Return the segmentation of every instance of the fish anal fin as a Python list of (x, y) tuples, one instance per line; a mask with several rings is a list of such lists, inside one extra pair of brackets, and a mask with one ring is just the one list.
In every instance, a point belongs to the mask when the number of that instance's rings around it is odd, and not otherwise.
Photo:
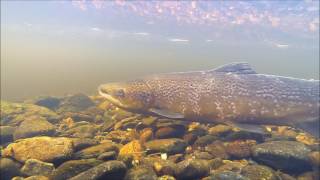
[(225, 123), (229, 125), (230, 125), (230, 126), (238, 128), (240, 130), (248, 131), (249, 132), (261, 134), (265, 134), (267, 133), (266, 128), (262, 127), (264, 126), (253, 124), (238, 123), (230, 122)]
[(232, 63), (225, 65), (221, 66), (215, 69), (211, 70), (213, 72), (223, 72), (227, 73), (244, 74), (256, 74), (255, 70), (253, 70), (249, 63), (245, 62), (234, 62), (236, 63)]
[(292, 125), (294, 127), (300, 129), (317, 138), (320, 138), (320, 126), (319, 119), (317, 119), (317, 120), (305, 122), (303, 122)]
[(179, 113), (173, 112), (168, 110), (162, 109), (153, 108), (149, 109), (149, 111), (161, 116), (174, 119), (180, 119), (184, 118), (184, 115)]

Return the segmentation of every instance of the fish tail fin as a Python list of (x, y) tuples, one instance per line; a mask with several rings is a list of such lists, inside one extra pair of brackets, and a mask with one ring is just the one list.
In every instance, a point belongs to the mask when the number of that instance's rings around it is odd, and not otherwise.
[(298, 128), (304, 131), (317, 138), (320, 138), (320, 126), (319, 119), (317, 119), (317, 120), (305, 122), (298, 123), (293, 126), (297, 128)]

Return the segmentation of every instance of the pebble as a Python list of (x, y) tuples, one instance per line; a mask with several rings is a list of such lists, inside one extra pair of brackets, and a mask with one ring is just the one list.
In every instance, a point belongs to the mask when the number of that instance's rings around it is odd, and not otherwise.
[(292, 141), (272, 141), (256, 145), (252, 147), (252, 151), (254, 159), (266, 165), (268, 165), (274, 168), (279, 169), (291, 171), (303, 171), (310, 168), (310, 162), (308, 156), (310, 149), (305, 145), (301, 143)]
[(184, 151), (187, 146), (186, 142), (181, 139), (176, 138), (172, 138), (170, 139), (158, 139), (149, 141), (145, 143), (146, 151), (147, 149), (148, 153), (166, 153), (170, 155), (184, 152)]
[(182, 161), (177, 164), (176, 175), (179, 179), (195, 179), (207, 176), (209, 173), (210, 169), (209, 162), (205, 160), (192, 159), (189, 159)]
[(62, 137), (49, 137), (43, 136), (41, 137), (37, 137), (22, 139), (16, 142), (9, 145), (2, 151), (2, 155), (6, 157), (10, 157), (15, 159), (21, 162), (25, 162), (28, 159), (37, 159), (44, 162), (52, 162), (57, 160), (66, 159), (70, 158), (73, 153), (73, 147), (72, 140), (68, 138)]
[(51, 175), (51, 174), (55, 168), (53, 164), (52, 163), (48, 163), (40, 161), (36, 159), (28, 159), (25, 163), (23, 167), (21, 168), (21, 172), (28, 176), (38, 175), (47, 176)]
[(105, 152), (112, 151), (118, 152), (119, 151), (119, 147), (114, 143), (110, 142), (105, 142), (107, 143), (102, 143), (97, 145), (86, 148), (79, 151), (74, 154), (74, 158), (79, 159), (84, 159), (95, 158), (99, 156), (101, 154)]
[(83, 172), (69, 179), (70, 180), (87, 180), (106, 179), (122, 179), (125, 174), (127, 170), (127, 168), (125, 164), (123, 162), (115, 160), (110, 160), (112, 161), (107, 161), (98, 165)]
[(152, 168), (145, 166), (140, 166), (132, 168), (126, 173), (124, 180), (157, 180), (157, 176), (155, 172), (154, 172)]

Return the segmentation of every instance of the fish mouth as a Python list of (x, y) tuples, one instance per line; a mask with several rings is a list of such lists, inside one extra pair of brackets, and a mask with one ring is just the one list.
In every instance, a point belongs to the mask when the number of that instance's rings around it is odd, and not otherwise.
[(98, 87), (98, 91), (101, 96), (105, 98), (110, 102), (115, 105), (123, 108), (126, 108), (126, 106), (117, 99), (111, 96), (110, 94), (106, 93), (102, 85)]

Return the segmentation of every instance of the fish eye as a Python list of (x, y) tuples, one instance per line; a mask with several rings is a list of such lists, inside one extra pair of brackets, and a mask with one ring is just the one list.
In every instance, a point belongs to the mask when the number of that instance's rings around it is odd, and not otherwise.
[(115, 96), (120, 97), (124, 97), (125, 95), (125, 93), (123, 89), (120, 89), (116, 91)]

